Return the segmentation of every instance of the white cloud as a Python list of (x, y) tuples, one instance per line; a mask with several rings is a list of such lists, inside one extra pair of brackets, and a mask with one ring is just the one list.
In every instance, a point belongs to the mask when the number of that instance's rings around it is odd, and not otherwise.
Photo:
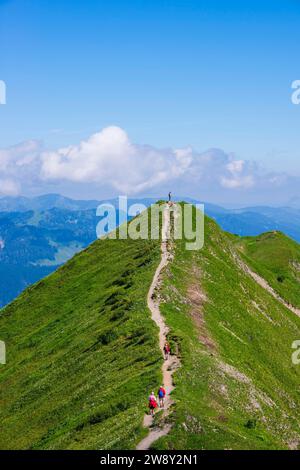
[(0, 179), (0, 195), (5, 196), (16, 196), (19, 194), (20, 190), (18, 183), (13, 180), (9, 179)]
[(233, 199), (239, 194), (252, 192), (256, 195), (260, 192), (271, 192), (276, 185), (278, 193), (290, 186), (297, 189), (300, 184), (284, 173), (265, 172), (257, 163), (236, 158), (234, 154), (226, 153), (219, 149), (211, 149), (200, 153), (189, 147), (177, 149), (160, 149), (153, 146), (136, 144), (131, 141), (124, 130), (113, 125), (104, 129), (76, 145), (72, 145), (52, 151), (43, 149), (40, 142), (31, 140), (7, 149), (0, 149), (0, 183), (2, 182), (1, 194), (16, 194), (20, 191), (24, 193), (59, 192), (77, 194), (79, 198), (91, 194), (90, 189), (97, 198), (120, 193), (131, 195), (138, 194), (161, 194), (172, 189), (182, 195), (210, 198), (216, 194)]
[(55, 152), (44, 152), (41, 157), (42, 162), (41, 173), (42, 178), (46, 180), (56, 180), (63, 179), (75, 182), (90, 183), (102, 183), (111, 185), (115, 190), (133, 194), (152, 188), (171, 179), (179, 177), (184, 171), (187, 164), (186, 157), (171, 150), (162, 151), (150, 146), (133, 144), (129, 139), (125, 131), (118, 127), (112, 127), (104, 128), (101, 132), (92, 135), (88, 140), (82, 141), (79, 145), (60, 149)]
[(221, 183), (224, 188), (234, 189), (237, 188), (243, 188), (245, 189), (253, 187), (255, 183), (253, 177), (250, 175), (246, 176), (234, 176), (230, 178), (222, 177), (221, 179)]
[(30, 182), (38, 173), (40, 164), (39, 161), (39, 156), (41, 145), (38, 141), (30, 140), (6, 149), (0, 149), (0, 194), (13, 195), (19, 194), (23, 183), (29, 179)]
[(255, 184), (254, 175), (253, 168), (249, 168), (244, 160), (232, 160), (225, 166), (228, 171), (229, 175), (225, 176), (222, 176), (220, 180), (223, 187), (231, 189), (239, 188), (243, 188), (247, 189), (253, 187)]
[[(170, 149), (162, 150), (149, 146), (133, 144), (129, 139), (125, 131), (118, 127), (112, 126), (104, 129), (78, 145), (60, 149), (54, 152), (44, 152), (41, 157), (42, 161), (41, 176), (46, 180), (58, 180), (62, 179), (82, 183), (103, 183), (111, 185), (115, 190), (131, 194), (135, 194), (166, 183), (175, 179), (188, 177), (193, 181), (202, 183), (208, 180), (213, 180), (225, 188), (250, 188), (256, 183), (253, 174), (246, 174), (249, 169), (243, 160), (234, 160), (233, 156), (214, 149), (201, 154), (194, 152), (191, 147), (179, 149)], [(189, 184), (187, 180), (187, 188)]]

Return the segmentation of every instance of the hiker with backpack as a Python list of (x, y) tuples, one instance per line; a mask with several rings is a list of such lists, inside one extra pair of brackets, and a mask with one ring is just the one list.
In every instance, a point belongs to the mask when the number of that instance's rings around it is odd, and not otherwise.
[(168, 360), (169, 359), (171, 350), (170, 346), (168, 342), (165, 342), (164, 349), (165, 360)]
[(153, 391), (149, 397), (149, 407), (151, 416), (153, 416), (155, 411), (155, 410), (158, 406), (156, 398), (154, 394), (154, 392)]
[(166, 391), (163, 386), (161, 386), (158, 391), (159, 406), (162, 408), (163, 406), (164, 408), (164, 402), (166, 394)]

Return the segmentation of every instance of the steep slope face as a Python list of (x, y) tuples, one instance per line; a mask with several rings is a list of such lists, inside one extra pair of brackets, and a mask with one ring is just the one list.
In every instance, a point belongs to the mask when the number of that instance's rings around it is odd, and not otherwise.
[(272, 287), (282, 298), (296, 307), (300, 307), (300, 246), (281, 232), (274, 231), (265, 233), (257, 237), (245, 237), (237, 240), (237, 245), (243, 258), (252, 269), (267, 280)]
[(171, 328), (170, 339), (179, 346), (182, 366), (175, 375), (174, 408), (172, 417), (173, 427), (169, 435), (156, 443), (154, 447), (165, 449), (252, 449), (297, 448), (300, 442), (300, 424), (299, 391), (300, 367), (292, 364), (292, 342), (300, 338), (300, 319), (271, 295), (243, 270), (238, 258), (240, 254), (234, 237), (221, 231), (213, 221), (207, 219), (205, 225), (205, 243), (202, 251), (186, 252), (184, 241), (176, 241), (175, 259), (166, 273), (162, 293), (166, 302), (161, 307), (167, 323)]
[(27, 290), (14, 302), (0, 312), (0, 339), (6, 341), (7, 353), (7, 365), (0, 367), (0, 418), (1, 422), (0, 449), (90, 449), (133, 448), (145, 433), (142, 427), (145, 398), (149, 392), (161, 379), (161, 357), (157, 340), (157, 330), (148, 312), (146, 301), (147, 292), (160, 257), (159, 242), (120, 240), (101, 240), (93, 244), (85, 251), (77, 255), (60, 270)]

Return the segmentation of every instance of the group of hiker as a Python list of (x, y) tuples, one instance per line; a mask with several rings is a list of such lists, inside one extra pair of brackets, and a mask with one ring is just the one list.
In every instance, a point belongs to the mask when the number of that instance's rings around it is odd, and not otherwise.
[[(165, 403), (166, 391), (162, 384), (158, 390), (157, 397), (153, 391), (152, 392), (148, 399), (150, 413), (152, 417), (155, 413), (155, 409), (159, 407), (163, 408)], [(171, 348), (169, 343), (166, 341), (164, 345), (163, 351), (164, 353), (164, 358), (165, 360), (169, 360), (171, 352)], [(169, 192), (168, 195), (168, 203), (171, 204), (171, 192)]]
[[(149, 405), (150, 414), (153, 416), (156, 408), (163, 408), (165, 403), (166, 392), (165, 388), (161, 385), (156, 396), (152, 390), (152, 392), (148, 399)], [(169, 342), (165, 342), (164, 347), (164, 356), (165, 360), (168, 360), (170, 356), (171, 350)]]
[(150, 414), (153, 416), (155, 412), (155, 409), (159, 407), (162, 408), (164, 407), (164, 402), (166, 394), (166, 391), (164, 387), (162, 386), (161, 386), (158, 391), (157, 398), (153, 391), (149, 397), (149, 406)]

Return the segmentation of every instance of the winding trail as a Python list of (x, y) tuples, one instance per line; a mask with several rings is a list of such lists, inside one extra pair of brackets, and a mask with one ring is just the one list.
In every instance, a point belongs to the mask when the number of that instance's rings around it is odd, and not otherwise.
[(252, 277), (256, 282), (258, 284), (268, 292), (278, 301), (292, 312), (298, 316), (299, 318), (300, 316), (300, 308), (297, 308), (283, 299), (270, 285), (267, 281), (258, 274), (250, 269), (250, 268), (241, 258), (234, 255), (235, 259), (236, 259), (238, 264), (244, 272)]
[[(162, 240), (161, 249), (161, 261), (155, 272), (147, 297), (147, 304), (153, 320), (159, 328), (159, 343), (162, 354), (165, 355), (163, 350), (169, 330), (161, 314), (159, 307), (160, 301), (157, 292), (160, 286), (162, 270), (166, 267), (173, 256), (169, 250), (170, 230), (170, 208), (167, 204), (163, 212)], [(150, 429), (149, 433), (136, 447), (137, 450), (148, 450), (153, 443), (161, 437), (167, 435), (171, 428), (171, 424), (165, 422), (166, 417), (169, 415), (170, 407), (173, 402), (170, 395), (174, 388), (172, 377), (173, 373), (180, 367), (180, 361), (176, 355), (171, 355), (169, 359), (164, 361), (162, 368), (163, 384), (166, 391), (166, 395), (164, 409), (161, 421), (163, 424), (159, 427), (151, 428), (153, 424), (153, 419), (150, 414), (144, 415), (144, 426)]]

